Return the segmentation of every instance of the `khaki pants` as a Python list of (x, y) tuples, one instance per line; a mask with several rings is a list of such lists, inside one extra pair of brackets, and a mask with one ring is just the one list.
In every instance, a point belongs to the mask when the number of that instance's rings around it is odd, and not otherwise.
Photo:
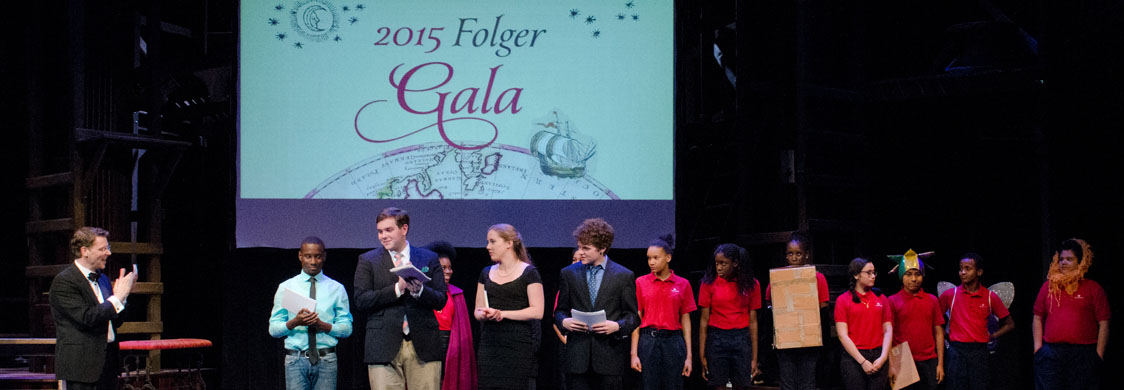
[(368, 373), (371, 390), (405, 390), (409, 384), (409, 390), (441, 390), (441, 371), (442, 365), (441, 361), (423, 362), (418, 359), (412, 341), (403, 341), (398, 353), (392, 362), (386, 365), (368, 365)]

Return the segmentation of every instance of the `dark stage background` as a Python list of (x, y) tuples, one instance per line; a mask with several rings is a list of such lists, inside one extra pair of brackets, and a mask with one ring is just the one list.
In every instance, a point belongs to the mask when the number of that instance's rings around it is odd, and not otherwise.
[[(956, 256), (972, 250), (988, 258), (984, 284), (1013, 281), (1019, 290), (1011, 310), (1017, 326), (993, 358), (997, 390), (1031, 387), (1031, 307), (1055, 243), (1074, 235), (1090, 241), (1098, 256), (1089, 276), (1103, 285), (1119, 319), (1124, 291), (1112, 282), (1124, 249), (1121, 132), (1124, 128), (1124, 10), (1114, 1), (871, 1), (855, 3), (805, 0), (792, 2), (677, 2), (676, 232), (678, 240), (673, 268), (696, 284), (716, 244), (733, 241), (750, 249), (762, 285), (767, 283), (767, 269), (781, 264), (782, 243), (791, 231), (808, 231), (816, 237), (815, 262), (828, 272), (834, 298), (846, 285), (838, 270), (856, 256), (881, 257), (910, 249), (937, 252), (925, 289), (934, 292), (937, 280), (956, 281)], [(0, 123), (12, 146), (3, 155), (2, 246), (9, 249), (0, 265), (0, 335), (25, 338), (34, 319), (29, 304), (27, 220), (29, 215), (29, 141), (75, 125), (66, 108), (91, 99), (73, 91), (68, 29), (81, 29), (90, 44), (131, 50), (134, 15), (143, 15), (187, 28), (193, 33), (146, 40), (166, 45), (160, 63), (126, 58), (116, 75), (113, 114), (127, 124), (130, 112), (168, 103), (169, 96), (147, 98), (173, 78), (209, 97), (217, 108), (174, 136), (190, 143), (163, 197), (164, 338), (202, 337), (217, 344), (205, 354), (205, 364), (218, 370), (212, 389), (281, 388), (281, 341), (268, 337), (266, 322), (276, 284), (299, 271), (294, 250), (273, 248), (234, 249), (235, 88), (236, 4), (219, 1), (144, 2), (38, 2), (12, 27), (17, 36), (0, 41), (3, 92), (0, 96)], [(360, 359), (364, 314), (356, 312), (355, 333), (341, 343), (340, 388), (365, 388), (366, 374)], [(557, 271), (569, 258), (570, 248), (531, 248), (549, 298), (556, 290)], [(481, 248), (461, 248), (453, 283), (474, 295), (473, 283), (487, 260)], [(324, 237), (330, 251), (325, 273), (350, 287), (358, 248), (332, 248), (332, 237)], [(541, 388), (553, 388), (554, 337), (547, 327), (543, 333)], [(611, 250), (609, 255), (639, 274), (647, 272), (642, 250)], [(830, 339), (820, 385), (838, 385), (836, 348)], [(762, 360), (768, 381), (776, 370), (768, 346), (769, 314), (762, 310)], [(1104, 367), (1121, 365), (1120, 320), (1115, 320)], [(738, 76), (735, 89), (711, 55), (714, 42), (724, 49), (727, 67)], [(1103, 374), (1106, 389), (1124, 382), (1116, 371)], [(877, 285), (892, 294), (898, 283), (883, 275)], [(697, 372), (687, 383), (701, 389)], [(3, 366), (19, 363), (2, 355)]]

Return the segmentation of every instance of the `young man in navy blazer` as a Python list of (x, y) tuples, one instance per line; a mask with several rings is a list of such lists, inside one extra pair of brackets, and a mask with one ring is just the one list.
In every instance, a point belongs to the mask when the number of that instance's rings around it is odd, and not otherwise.
[[(442, 349), (437, 322), (434, 311), (442, 308), (447, 300), (446, 287), (437, 254), (423, 248), (410, 245), (406, 238), (411, 223), (407, 211), (392, 207), (383, 210), (376, 219), (379, 240), (382, 246), (359, 256), (354, 283), (354, 300), (357, 310), (370, 313), (367, 317), (364, 360), (368, 365), (369, 382), (372, 390), (436, 390), (440, 389)], [(390, 272), (393, 267), (410, 263), (429, 277), (430, 281), (424, 283), (416, 279), (404, 279)]]
[[(560, 273), (558, 301), (554, 315), (556, 324), (567, 334), (566, 356), (562, 368), (566, 374), (566, 385), (569, 390), (604, 389), (619, 389), (622, 385), (621, 376), (628, 364), (630, 342), (628, 337), (639, 322), (635, 289), (635, 275), (626, 268), (610, 260), (605, 254), (612, 244), (613, 228), (601, 218), (586, 219), (573, 233), (578, 245), (578, 252), (581, 262), (565, 267)], [(605, 311), (606, 321), (595, 324), (587, 324), (572, 318), (571, 309), (586, 312)]]

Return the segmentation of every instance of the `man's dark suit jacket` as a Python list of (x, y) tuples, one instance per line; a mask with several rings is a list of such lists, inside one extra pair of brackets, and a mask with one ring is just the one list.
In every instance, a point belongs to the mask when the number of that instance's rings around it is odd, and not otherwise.
[(419, 297), (415, 298), (405, 289), (401, 296), (396, 296), (394, 286), (399, 278), (388, 270), (394, 268), (393, 260), (388, 251), (380, 247), (360, 255), (355, 273), (353, 301), (359, 311), (367, 312), (364, 361), (369, 364), (388, 364), (394, 359), (400, 349), (403, 338), (402, 325), (404, 315), (409, 322), (410, 336), (414, 344), (416, 354), (423, 362), (438, 361), (444, 359), (438, 326), (434, 311), (443, 308), (447, 299), (444, 279), (441, 266), (436, 254), (423, 248), (410, 246), (410, 262), (417, 268), (428, 275), (432, 280), (426, 283)]
[(51, 285), (49, 296), (52, 314), (56, 328), (56, 375), (58, 379), (90, 383), (97, 383), (104, 367), (107, 344), (107, 324), (112, 322), (115, 329), (121, 324), (121, 318), (108, 298), (112, 295), (112, 290), (108, 277), (102, 274), (98, 280), (105, 301), (99, 304), (87, 278), (76, 265), (72, 264), (56, 275)]
[(570, 264), (560, 272), (558, 303), (554, 315), (555, 322), (561, 331), (567, 332), (562, 324), (563, 320), (570, 318), (572, 308), (586, 313), (605, 309), (607, 320), (616, 321), (620, 327), (619, 332), (609, 335), (581, 332), (568, 332), (566, 348), (566, 361), (561, 363), (568, 373), (585, 373), (592, 369), (593, 373), (604, 375), (621, 375), (628, 362), (631, 333), (639, 324), (634, 274), (625, 267), (606, 259), (596, 302), (591, 302), (588, 287), (586, 265), (579, 263)]

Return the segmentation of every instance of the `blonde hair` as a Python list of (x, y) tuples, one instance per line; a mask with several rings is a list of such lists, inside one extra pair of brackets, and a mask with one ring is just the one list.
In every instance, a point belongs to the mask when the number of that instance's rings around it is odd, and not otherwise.
[(503, 223), (493, 225), (489, 228), (489, 232), (494, 231), (503, 239), (513, 243), (513, 250), (517, 258), (521, 261), (530, 264), (531, 260), (525, 247), (521, 235), (512, 225)]

